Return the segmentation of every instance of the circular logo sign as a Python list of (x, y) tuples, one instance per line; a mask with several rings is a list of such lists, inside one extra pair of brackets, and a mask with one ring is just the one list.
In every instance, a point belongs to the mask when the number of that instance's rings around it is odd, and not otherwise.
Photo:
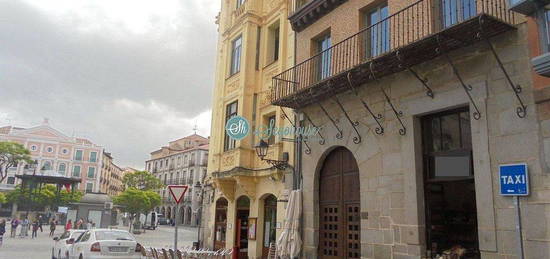
[(228, 120), (225, 126), (226, 131), (227, 135), (233, 139), (237, 140), (241, 140), (245, 137), (246, 137), (249, 131), (249, 124), (246, 118), (245, 118), (241, 116), (235, 116)]

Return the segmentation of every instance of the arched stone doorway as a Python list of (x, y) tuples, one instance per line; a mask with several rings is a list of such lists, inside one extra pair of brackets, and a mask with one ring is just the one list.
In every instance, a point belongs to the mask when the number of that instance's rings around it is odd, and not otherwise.
[(188, 225), (192, 224), (191, 223), (192, 211), (191, 207), (187, 207), (186, 210), (185, 224)]
[(276, 233), (277, 211), (277, 198), (272, 194), (268, 194), (263, 200), (264, 212), (263, 223), (263, 227), (262, 248), (262, 258), (267, 258), (269, 251), (270, 244), (277, 242), (276, 241)]
[(347, 149), (343, 147), (339, 147), (330, 152), (323, 162), (319, 176), (319, 239), (318, 252), (319, 258), (360, 258), (361, 254), (360, 243), (360, 195), (359, 172), (356, 161), (352, 153)]
[(178, 214), (180, 218), (178, 223), (180, 224), (184, 224), (185, 220), (185, 218), (184, 207), (180, 207)]
[(226, 236), (227, 224), (227, 215), (228, 201), (224, 198), (220, 198), (216, 201), (215, 222), (214, 243), (214, 247), (216, 250), (221, 249), (225, 249)]
[(248, 225), (250, 210), (250, 199), (246, 196), (242, 196), (237, 199), (236, 206), (235, 238), (237, 250), (237, 255), (239, 259), (248, 259), (248, 231), (249, 223)]

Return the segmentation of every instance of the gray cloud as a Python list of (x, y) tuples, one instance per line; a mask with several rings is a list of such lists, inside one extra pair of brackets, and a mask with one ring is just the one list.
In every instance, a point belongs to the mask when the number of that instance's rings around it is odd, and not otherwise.
[[(49, 117), (53, 126), (69, 135), (73, 133), (86, 137), (110, 150), (119, 164), (141, 167), (149, 152), (173, 139), (192, 133), (194, 121), (199, 121), (199, 133), (207, 135), (209, 131), (209, 111), (213, 82), (216, 40), (216, 28), (214, 16), (219, 6), (215, 3), (199, 0), (182, 0), (179, 4), (174, 17), (165, 17), (152, 13), (147, 19), (147, 28), (137, 32), (122, 22), (114, 20), (99, 7), (90, 8), (91, 17), (84, 17), (78, 12), (53, 13), (22, 1), (0, 0), (0, 100), (0, 125), (9, 124), (21, 126), (33, 126), (44, 117)], [(133, 12), (129, 4), (127, 12)]]

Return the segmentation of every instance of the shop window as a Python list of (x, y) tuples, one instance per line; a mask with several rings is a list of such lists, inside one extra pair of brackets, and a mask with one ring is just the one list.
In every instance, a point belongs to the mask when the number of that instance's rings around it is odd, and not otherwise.
[(269, 252), (269, 248), (271, 244), (275, 244), (276, 240), (276, 233), (277, 211), (277, 199), (274, 195), (270, 195), (264, 199), (264, 225), (263, 247), (262, 258), (267, 258), (268, 252)]
[(426, 219), (427, 256), (431, 258), (436, 255), (459, 249), (465, 251), (465, 258), (479, 258), (479, 252), (477, 236), (477, 217), (474, 176), (472, 160), (472, 149), (469, 111), (465, 108), (427, 116), (422, 119), (424, 166), (425, 171), (424, 176)]
[(228, 202), (225, 198), (221, 198), (216, 201), (215, 224), (215, 231), (214, 235), (215, 235), (214, 239), (215, 243), (214, 245), (215, 249), (225, 249), (226, 236), (227, 224), (227, 214)]

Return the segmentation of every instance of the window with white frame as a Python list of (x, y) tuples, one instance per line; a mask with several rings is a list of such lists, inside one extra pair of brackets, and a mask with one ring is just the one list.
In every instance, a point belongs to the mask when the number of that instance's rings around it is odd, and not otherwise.
[(81, 161), (83, 160), (83, 150), (77, 150), (76, 149), (75, 154), (74, 160)]
[(96, 162), (97, 160), (97, 152), (93, 151), (90, 153), (90, 157), (89, 161), (92, 162)]
[(234, 75), (240, 71), (241, 58), (242, 46), (242, 36), (238, 36), (235, 40), (232, 41), (231, 46), (231, 56), (230, 71), (230, 75)]
[(94, 186), (93, 182), (87, 182), (86, 185), (86, 190), (84, 190), (88, 193), (93, 192), (93, 186)]
[(80, 177), (81, 173), (80, 175), (81, 171), (81, 167), (80, 165), (76, 165), (73, 167), (73, 171), (72, 176), (76, 177)]
[(88, 167), (88, 171), (87, 176), (89, 178), (95, 178), (95, 167)]
[(66, 164), (64, 163), (59, 163), (58, 168), (58, 173), (64, 175), (66, 174)]

